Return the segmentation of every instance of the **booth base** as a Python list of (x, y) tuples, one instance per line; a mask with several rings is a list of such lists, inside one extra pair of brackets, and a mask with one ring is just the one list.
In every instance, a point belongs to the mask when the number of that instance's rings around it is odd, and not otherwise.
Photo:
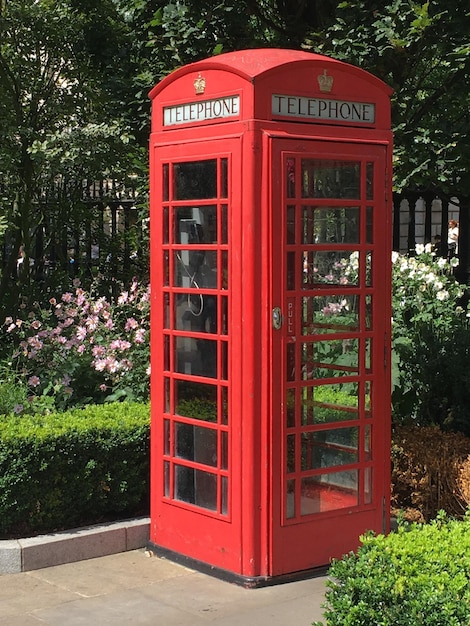
[(178, 564), (230, 583), (236, 584), (247, 589), (253, 589), (299, 581), (326, 575), (330, 566), (323, 566), (295, 572), (274, 576), (259, 576), (251, 577), (245, 576), (217, 567), (163, 547), (149, 541), (147, 545), (148, 550), (152, 555), (170, 560)]

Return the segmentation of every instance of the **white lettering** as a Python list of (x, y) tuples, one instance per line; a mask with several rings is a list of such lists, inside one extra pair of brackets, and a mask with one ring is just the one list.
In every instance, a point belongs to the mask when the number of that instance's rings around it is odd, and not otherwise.
[(355, 122), (367, 124), (375, 124), (375, 104), (319, 98), (309, 98), (301, 96), (290, 96), (286, 95), (272, 94), (272, 116), (293, 117), (303, 119), (319, 119), (326, 120)]
[(222, 119), (238, 116), (240, 111), (240, 95), (226, 97), (203, 101), (193, 102), (163, 108), (163, 126), (171, 126), (186, 123), (206, 121), (216, 119)]

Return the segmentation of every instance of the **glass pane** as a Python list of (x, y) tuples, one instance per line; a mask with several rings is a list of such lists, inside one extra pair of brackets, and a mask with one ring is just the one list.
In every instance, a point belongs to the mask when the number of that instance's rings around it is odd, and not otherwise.
[(296, 470), (296, 435), (287, 435), (287, 448), (286, 471), (288, 473), (294, 473)]
[(226, 290), (228, 289), (228, 253), (226, 250), (222, 250), (221, 253), (221, 289)]
[(228, 198), (228, 158), (221, 158), (221, 171), (220, 198)]
[(189, 375), (203, 376), (213, 378), (217, 377), (217, 342), (213, 340), (199, 339), (188, 337), (176, 337), (175, 371)]
[(306, 515), (356, 506), (359, 504), (358, 493), (358, 470), (350, 470), (348, 471), (338, 472), (301, 479), (301, 515)]
[(169, 462), (164, 462), (164, 496), (166, 497), (170, 497), (170, 466)]
[(162, 264), (163, 272), (163, 286), (169, 286), (169, 253), (166, 249), (163, 252)]
[(370, 244), (373, 243), (373, 208), (369, 206), (367, 207), (366, 208), (366, 243)]
[(217, 198), (217, 162), (215, 158), (210, 160), (181, 163), (173, 165), (174, 185), (174, 200), (205, 199)]
[(366, 373), (371, 373), (372, 371), (372, 366), (371, 359), (372, 351), (371, 347), (372, 343), (372, 339), (365, 339), (365, 367)]
[(365, 328), (368, 330), (372, 329), (373, 322), (372, 315), (372, 296), (368, 295), (365, 298)]
[(163, 242), (164, 244), (168, 244), (170, 240), (169, 229), (169, 208), (167, 207), (163, 207)]
[(163, 314), (164, 322), (164, 326), (165, 330), (170, 328), (170, 296), (168, 293), (164, 293), (163, 298), (164, 313)]
[(203, 471), (183, 466), (175, 465), (175, 499), (195, 505), (213, 511), (217, 511), (217, 476)]
[(287, 267), (286, 286), (287, 290), (295, 290), (295, 277), (296, 273), (295, 256), (295, 252), (287, 252)]
[(372, 501), (372, 468), (364, 468), (364, 504), (370, 504)]
[(165, 163), (167, 164), (163, 164), (162, 179), (162, 199), (164, 202), (169, 200), (169, 164)]
[(228, 214), (227, 216), (228, 211), (227, 204), (226, 206), (225, 204), (221, 206), (221, 229), (220, 240), (222, 244), (227, 244), (228, 242), (228, 223), (227, 225)]
[(286, 193), (287, 197), (292, 198), (296, 197), (295, 190), (295, 164), (296, 162), (294, 158), (288, 158), (286, 162)]
[(228, 410), (228, 389), (225, 387), (221, 387), (221, 397), (222, 397), (220, 409), (221, 411), (221, 423), (224, 425), (228, 425), (229, 419)]
[(174, 309), (175, 328), (179, 330), (210, 333), (217, 333), (217, 297), (212, 295), (203, 294), (194, 291), (190, 292), (174, 294)]
[(286, 365), (287, 369), (286, 374), (286, 379), (289, 381), (295, 381), (295, 344), (290, 342), (287, 346), (287, 354)]
[(360, 239), (360, 211), (359, 207), (307, 207), (303, 206), (302, 235), (302, 243), (311, 244), (334, 243), (359, 243)]
[(364, 457), (366, 461), (370, 461), (372, 457), (371, 452), (371, 425), (369, 424), (364, 427)]
[(289, 519), (296, 517), (295, 504), (295, 479), (290, 479), (286, 481), (286, 518)]
[(178, 415), (215, 423), (217, 422), (217, 386), (189, 381), (177, 381), (175, 383), (175, 414)]
[(221, 370), (219, 374), (222, 381), (223, 380), (228, 380), (228, 344), (226, 341), (222, 341), (219, 343), (220, 349), (220, 356)]
[(369, 287), (372, 286), (372, 253), (373, 252), (369, 251), (366, 254), (366, 259), (365, 257), (366, 265), (366, 272), (365, 285)]
[(359, 372), (359, 339), (346, 338), (348, 339), (328, 339), (323, 341), (309, 342), (302, 343), (301, 350), (301, 368), (303, 380), (357, 375)]
[(164, 420), (164, 454), (168, 456), (169, 454), (170, 456), (170, 421), (168, 420)]
[(286, 389), (286, 424), (287, 428), (295, 427), (296, 420), (295, 419), (295, 415), (296, 411), (295, 408), (296, 389)]
[(174, 251), (174, 262), (175, 266), (174, 279), (174, 286), (195, 289), (203, 288), (208, 289), (217, 289), (217, 276), (216, 253), (211, 251), (193, 249)]
[(359, 413), (357, 387), (357, 383), (344, 383), (340, 385), (334, 384), (320, 385), (316, 387), (303, 387), (301, 394), (301, 417), (303, 425), (308, 425), (351, 420), (358, 419)]
[(365, 412), (365, 416), (366, 418), (370, 418), (372, 417), (371, 406), (372, 386), (372, 382), (368, 381), (365, 382), (364, 391)]
[(373, 200), (374, 180), (374, 163), (369, 161), (366, 165), (366, 200)]
[(352, 464), (358, 462), (358, 427), (352, 427), (348, 428), (340, 428), (304, 433), (302, 433), (302, 471)]
[(220, 462), (221, 469), (226, 470), (228, 469), (228, 432), (222, 430), (221, 435), (221, 464)]
[(359, 251), (333, 250), (327, 250), (313, 251), (304, 251), (303, 289), (310, 289), (322, 285), (328, 285), (355, 286), (359, 285)]
[(222, 475), (221, 480), (221, 514), (223, 515), (227, 515), (228, 513), (228, 478)]
[(320, 296), (304, 297), (301, 302), (302, 310), (302, 334), (304, 335), (352, 331), (358, 331), (360, 326), (359, 296), (352, 295), (337, 294), (328, 296)]
[(287, 206), (287, 212), (286, 219), (287, 217), (286, 232), (286, 244), (296, 244), (296, 233), (295, 210), (295, 206)]
[(179, 207), (174, 209), (174, 243), (186, 245), (189, 244), (195, 245), (203, 243), (207, 244), (217, 243), (217, 208), (214, 204), (209, 206), (187, 207)]
[(168, 378), (164, 378), (164, 412), (166, 413), (170, 413), (170, 381)]
[(221, 306), (221, 323), (220, 334), (227, 335), (228, 331), (228, 299), (225, 295), (220, 298)]
[(302, 198), (317, 198), (360, 199), (360, 162), (310, 159), (302, 159), (301, 167), (302, 171), (301, 175), (302, 179)]
[(169, 371), (170, 369), (170, 337), (166, 335), (164, 336), (163, 355), (163, 359), (164, 363), (163, 366), (165, 371)]
[(195, 426), (191, 424), (175, 423), (175, 456), (181, 458), (210, 466), (217, 467), (217, 431), (215, 430), (199, 426)]

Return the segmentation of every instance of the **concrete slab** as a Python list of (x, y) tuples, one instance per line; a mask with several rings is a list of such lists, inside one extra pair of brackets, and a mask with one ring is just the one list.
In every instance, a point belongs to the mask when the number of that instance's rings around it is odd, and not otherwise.
[(143, 549), (21, 573), (2, 576), (0, 587), (0, 626), (64, 626), (88, 626), (93, 623), (102, 626), (131, 626), (163, 624), (167, 626), (238, 626), (245, 624), (260, 626), (285, 626), (290, 623), (299, 626), (310, 626), (313, 621), (322, 617), (326, 577), (317, 578), (256, 589), (247, 589), (212, 577), (158, 557), (147, 558)]

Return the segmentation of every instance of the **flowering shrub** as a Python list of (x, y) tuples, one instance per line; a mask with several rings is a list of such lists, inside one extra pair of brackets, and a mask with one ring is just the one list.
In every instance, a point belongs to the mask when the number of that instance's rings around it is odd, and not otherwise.
[(456, 258), (449, 260), (435, 256), (429, 245), (416, 247), (416, 256), (412, 257), (393, 253), (392, 298), (392, 335), (394, 358), (394, 386), (392, 399), (395, 420), (401, 422), (409, 421), (422, 425), (435, 424), (452, 429), (469, 430), (465, 397), (470, 391), (470, 380), (466, 374), (470, 369), (470, 336), (465, 301), (465, 288), (455, 280), (452, 270), (459, 262)]
[[(4, 337), (13, 347), (9, 363), (18, 376), (21, 383), (27, 385), (32, 406), (37, 405), (40, 399), (53, 398), (55, 407), (61, 408), (106, 400), (115, 400), (121, 397), (143, 400), (148, 399), (149, 353), (149, 288), (140, 286), (134, 279), (128, 290), (122, 292), (115, 303), (108, 302), (105, 297), (95, 298), (81, 287), (79, 280), (74, 283), (75, 292), (65, 292), (58, 301), (52, 297), (47, 308), (36, 305), (21, 319), (6, 318), (2, 330)], [(28, 410), (28, 406), (18, 406), (15, 411), (19, 413)]]

